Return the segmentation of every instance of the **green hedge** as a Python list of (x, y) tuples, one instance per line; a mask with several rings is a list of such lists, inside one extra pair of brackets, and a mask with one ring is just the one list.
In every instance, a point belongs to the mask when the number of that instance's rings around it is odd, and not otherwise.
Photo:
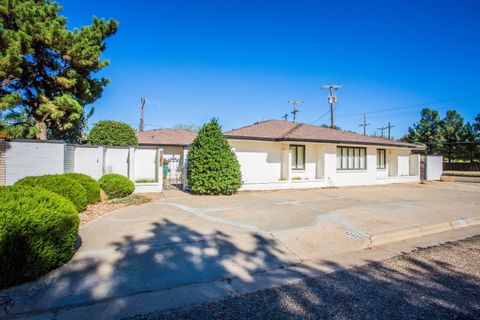
[(89, 176), (81, 173), (67, 173), (63, 175), (70, 178), (71, 178), (75, 180), (79, 183), (85, 188), (87, 197), (87, 202), (88, 204), (92, 204), (96, 203), (100, 201), (100, 186), (98, 182), (96, 180)]
[(79, 218), (76, 210), (72, 203), (60, 195), (41, 188), (35, 188), (22, 186), (0, 187), (0, 289), (34, 279), (67, 262), (74, 255), (79, 223)]
[(134, 192), (135, 188), (134, 183), (124, 176), (117, 174), (106, 174), (99, 179), (99, 183), (101, 188), (105, 193), (109, 199), (126, 197)]
[(46, 175), (42, 176), (26, 177), (16, 182), (15, 185), (22, 186), (40, 187), (45, 189), (56, 193), (66, 198), (72, 202), (78, 212), (85, 210), (87, 202), (87, 193), (84, 187), (79, 183), (73, 179), (63, 175)]
[(88, 143), (95, 145), (120, 146), (135, 146), (139, 144), (137, 139), (135, 130), (131, 126), (126, 123), (115, 121), (102, 120), (96, 123), (88, 135)]

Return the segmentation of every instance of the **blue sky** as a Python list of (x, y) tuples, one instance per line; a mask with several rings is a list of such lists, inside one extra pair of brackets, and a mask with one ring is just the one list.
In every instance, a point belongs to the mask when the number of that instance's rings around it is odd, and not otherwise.
[[(120, 23), (119, 32), (108, 40), (104, 57), (111, 61), (111, 65), (99, 74), (112, 80), (101, 99), (94, 103), (95, 111), (92, 122), (102, 119), (121, 120), (138, 127), (141, 97), (146, 97), (146, 129), (172, 126), (180, 122), (201, 124), (217, 116), (225, 129), (235, 128), (261, 120), (278, 119), (292, 109), (287, 100), (295, 98), (304, 100), (297, 121), (309, 123), (317, 119), (328, 110), (327, 93), (319, 87), (325, 83), (342, 83), (344, 87), (337, 92), (336, 122), (341, 128), (361, 132), (359, 125), (365, 111), (371, 125), (368, 132), (392, 122), (394, 136), (399, 138), (418, 117), (422, 104), (439, 110), (442, 114), (448, 109), (458, 109), (469, 122), (480, 110), (480, 2), (475, 0), (439, 1), (168, 1), (147, 0), (135, 2), (79, 0), (59, 0), (71, 28), (91, 23), (92, 16), (118, 19)], [(317, 124), (328, 123), (329, 118), (327, 114)], [(380, 112), (372, 111), (403, 107), (409, 107)]]

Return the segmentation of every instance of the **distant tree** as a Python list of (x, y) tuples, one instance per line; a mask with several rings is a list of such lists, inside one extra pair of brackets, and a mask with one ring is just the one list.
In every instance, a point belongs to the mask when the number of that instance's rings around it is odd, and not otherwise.
[(104, 120), (96, 123), (91, 130), (88, 135), (88, 144), (95, 145), (120, 146), (135, 146), (139, 144), (137, 139), (135, 130), (131, 126), (126, 123), (115, 121)]
[(3, 130), (27, 137), (34, 136), (45, 141), (48, 137), (58, 137), (64, 134), (79, 135), (85, 105), (91, 104), (101, 96), (104, 87), (109, 83), (109, 79), (93, 77), (96, 73), (107, 66), (109, 62), (100, 58), (105, 48), (105, 39), (114, 34), (118, 26), (118, 22), (112, 19), (107, 21), (94, 17), (92, 25), (70, 30), (67, 25), (67, 19), (59, 14), (61, 8), (56, 2), (49, 0), (1, 0), (0, 8), (0, 108), (2, 112)]
[(475, 118), (473, 123), (467, 123), (465, 126), (465, 141), (466, 143), (464, 147), (465, 153), (466, 154), (465, 158), (472, 162), (476, 160), (480, 160), (480, 113)]
[(426, 152), (429, 154), (435, 154), (439, 153), (442, 149), (444, 139), (442, 129), (442, 122), (440, 117), (437, 111), (428, 108), (424, 108), (421, 112), (421, 118), (419, 122), (413, 124), (413, 126), (408, 129), (408, 134), (403, 137), (404, 141), (406, 142), (424, 145), (426, 146)]
[(480, 114), (476, 114), (478, 115), (476, 116), (473, 124), (473, 128), (476, 134), (478, 139), (480, 139)]
[[(331, 126), (326, 124), (322, 124), (321, 126), (320, 124), (320, 127), (325, 128), (331, 128)], [(341, 131), (342, 129), (338, 126), (334, 125), (334, 128), (332, 129), (339, 130)]]
[(232, 150), (226, 138), (223, 134), (217, 119), (214, 118), (208, 123), (202, 126), (192, 144), (188, 155), (187, 172), (188, 187), (192, 192), (200, 194), (232, 194), (238, 191), (241, 185), (241, 175), (240, 166), (235, 153)]
[(441, 122), (443, 141), (443, 146), (441, 151), (448, 160), (449, 163), (454, 159), (461, 157), (462, 142), (464, 142), (465, 138), (465, 134), (464, 119), (457, 111), (453, 110), (447, 110), (445, 118)]
[(192, 123), (179, 123), (172, 127), (175, 129), (182, 129), (188, 131), (194, 132), (198, 132), (200, 128), (196, 124)]
[(480, 157), (480, 141), (478, 133), (475, 129), (474, 124), (468, 123), (464, 125), (463, 136), (463, 143), (460, 147), (461, 158), (465, 159), (470, 161), (468, 162), (473, 162)]

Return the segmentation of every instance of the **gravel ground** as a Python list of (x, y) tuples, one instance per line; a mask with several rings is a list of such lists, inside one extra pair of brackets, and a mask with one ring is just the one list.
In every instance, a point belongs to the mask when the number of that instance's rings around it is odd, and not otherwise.
[(419, 250), (377, 263), (373, 263), (360, 267), (337, 272), (318, 278), (310, 278), (295, 284), (265, 290), (195, 307), (191, 309), (176, 310), (136, 317), (137, 319), (315, 319), (320, 318), (347, 319), (480, 319), (480, 235), (467, 239)]
[(105, 199), (98, 203), (88, 205), (85, 211), (84, 211), (79, 214), (81, 227), (94, 220), (101, 216), (105, 215), (115, 210), (132, 205), (139, 205), (160, 199), (163, 199), (164, 197), (163, 193), (159, 192), (154, 193), (139, 193), (133, 194), (125, 198), (109, 200)]

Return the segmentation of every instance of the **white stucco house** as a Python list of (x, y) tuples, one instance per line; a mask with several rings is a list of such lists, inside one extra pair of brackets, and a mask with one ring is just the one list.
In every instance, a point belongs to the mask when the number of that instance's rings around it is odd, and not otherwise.
[(362, 135), (308, 124), (277, 120), (269, 120), (255, 123), (251, 125), (225, 132), (229, 142), (236, 154), (241, 166), (243, 184), (241, 190), (266, 190), (299, 188), (315, 188), (332, 186), (388, 184), (388, 183), (413, 182), (420, 180), (420, 155), (411, 153), (413, 149), (420, 149), (420, 146), (387, 139)]

